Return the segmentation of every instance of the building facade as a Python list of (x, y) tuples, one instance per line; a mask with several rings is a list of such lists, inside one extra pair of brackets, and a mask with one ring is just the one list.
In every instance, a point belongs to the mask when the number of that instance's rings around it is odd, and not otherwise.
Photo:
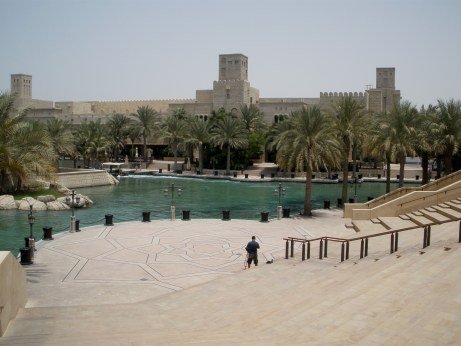
[(242, 54), (219, 54), (218, 80), (213, 82), (212, 89), (206, 90), (196, 90), (196, 99), (146, 100), (99, 101), (85, 101), (81, 102), (69, 101), (51, 101), (32, 99), (32, 76), (24, 74), (11, 74), (11, 92), (17, 94), (17, 107), (30, 109), (28, 113), (29, 117), (44, 121), (54, 118), (67, 120), (76, 125), (88, 120), (95, 120), (100, 119), (104, 122), (113, 114), (119, 113), (128, 115), (135, 113), (140, 106), (149, 106), (155, 110), (163, 116), (167, 116), (179, 108), (184, 108), (187, 114), (206, 119), (212, 111), (221, 108), (238, 115), (241, 106), (254, 104), (263, 112), (265, 122), (269, 125), (280, 120), (291, 113), (304, 107), (317, 106), (326, 111), (336, 101), (345, 96), (351, 96), (365, 105), (367, 110), (374, 112), (385, 112), (390, 110), (394, 104), (400, 101), (400, 91), (395, 89), (395, 68), (376, 68), (376, 86), (360, 92), (321, 92), (319, 97), (305, 98), (260, 98), (259, 90), (251, 86), (248, 76), (248, 57)]

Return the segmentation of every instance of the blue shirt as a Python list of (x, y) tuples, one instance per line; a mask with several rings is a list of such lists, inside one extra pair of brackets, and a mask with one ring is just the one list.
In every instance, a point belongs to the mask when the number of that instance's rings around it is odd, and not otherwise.
[(256, 254), (258, 249), (260, 248), (259, 244), (254, 240), (253, 240), (247, 244), (246, 248), (245, 248), (248, 253), (252, 254)]

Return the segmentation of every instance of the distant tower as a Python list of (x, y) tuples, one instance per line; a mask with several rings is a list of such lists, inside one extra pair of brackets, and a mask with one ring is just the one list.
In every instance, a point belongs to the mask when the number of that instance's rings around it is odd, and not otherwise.
[(248, 80), (248, 57), (242, 54), (223, 54), (219, 56), (219, 80)]
[(394, 105), (399, 103), (401, 98), (400, 94), (400, 90), (395, 89), (395, 67), (388, 67), (386, 68), (376, 68), (376, 88), (371, 88), (366, 90), (366, 94), (367, 110), (374, 112), (387, 112), (391, 111)]
[(395, 68), (391, 67), (393, 68), (377, 68), (376, 71), (376, 88), (379, 89), (391, 89), (395, 90)]
[(27, 99), (31, 99), (32, 97), (32, 77), (31, 75), (19, 74), (12, 74), (11, 77), (11, 93), (15, 93), (17, 94), (19, 98)]

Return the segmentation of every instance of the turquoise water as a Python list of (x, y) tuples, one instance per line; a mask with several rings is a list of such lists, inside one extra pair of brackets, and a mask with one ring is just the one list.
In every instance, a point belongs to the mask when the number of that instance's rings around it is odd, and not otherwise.
[[(279, 184), (275, 182), (243, 182), (219, 180), (169, 177), (141, 176), (121, 177), (120, 185), (77, 189), (78, 193), (89, 196), (95, 203), (91, 208), (77, 209), (75, 213), (82, 227), (104, 223), (104, 214), (113, 214), (114, 222), (142, 220), (142, 211), (151, 211), (151, 219), (169, 219), (171, 196), (165, 197), (163, 190), (173, 183), (183, 190), (181, 197), (175, 195), (176, 219), (182, 218), (182, 209), (189, 209), (191, 218), (205, 218), (222, 219), (222, 210), (229, 209), (231, 218), (259, 220), (261, 211), (269, 211), (269, 218), (275, 218), (278, 198), (274, 196), (274, 190)], [(0, 210), (0, 251), (8, 250), (17, 253), (24, 243), (23, 238), (29, 234), (28, 211), (8, 211)], [(47, 226), (53, 227), (53, 234), (69, 229), (70, 211), (43, 211), (35, 213), (36, 220), (33, 229), (37, 240), (43, 236), (42, 227)], [(332, 207), (336, 205), (337, 198), (341, 196), (341, 184), (314, 184), (312, 197), (313, 209), (323, 208), (323, 200), (330, 200)], [(282, 198), (283, 207), (290, 207), (292, 215), (303, 210), (304, 183), (287, 182), (282, 184), (286, 189), (286, 196)], [(366, 201), (368, 196), (376, 197), (385, 193), (385, 183), (357, 183), (357, 193), (360, 201)], [(349, 194), (351, 198), (354, 193), (354, 186), (350, 185)], [(392, 189), (396, 188), (398, 184), (392, 184)]]

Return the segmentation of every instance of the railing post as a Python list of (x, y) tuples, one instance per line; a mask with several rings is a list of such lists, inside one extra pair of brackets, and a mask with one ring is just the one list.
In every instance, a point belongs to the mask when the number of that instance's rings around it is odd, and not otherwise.
[(368, 255), (368, 238), (365, 238), (365, 244), (364, 257), (367, 257)]
[(308, 240), (307, 251), (307, 259), (310, 259), (310, 243)]
[(302, 261), (306, 260), (305, 259), (305, 244), (303, 241), (302, 246)]
[(341, 262), (345, 261), (344, 260), (344, 242), (342, 242), (341, 245)]
[(293, 259), (294, 255), (294, 239), (291, 239), (291, 256)]
[(346, 260), (349, 259), (349, 241), (347, 241), (346, 244), (346, 257), (345, 255)]
[(319, 259), (322, 259), (323, 257), (323, 239), (320, 239), (319, 248)]
[(362, 259), (364, 254), (364, 241), (362, 237), (361, 241), (360, 250), (360, 259)]
[(327, 258), (327, 251), (328, 243), (328, 239), (325, 239), (324, 246), (324, 258)]
[(427, 242), (427, 226), (424, 227), (423, 243), (423, 247), (424, 249), (427, 245), (426, 246)]
[(431, 230), (431, 226), (429, 224), (427, 231), (427, 246), (430, 246)]
[(398, 242), (399, 234), (397, 231), (395, 234), (395, 238), (394, 240), (395, 242), (394, 249), (396, 253), (398, 250)]
[(289, 247), (289, 242), (290, 241), (286, 240), (286, 244), (285, 255), (285, 259), (288, 259)]
[(461, 243), (461, 220), (459, 223), (459, 243)]
[(390, 250), (390, 254), (394, 253), (394, 233), (391, 233), (391, 239)]

